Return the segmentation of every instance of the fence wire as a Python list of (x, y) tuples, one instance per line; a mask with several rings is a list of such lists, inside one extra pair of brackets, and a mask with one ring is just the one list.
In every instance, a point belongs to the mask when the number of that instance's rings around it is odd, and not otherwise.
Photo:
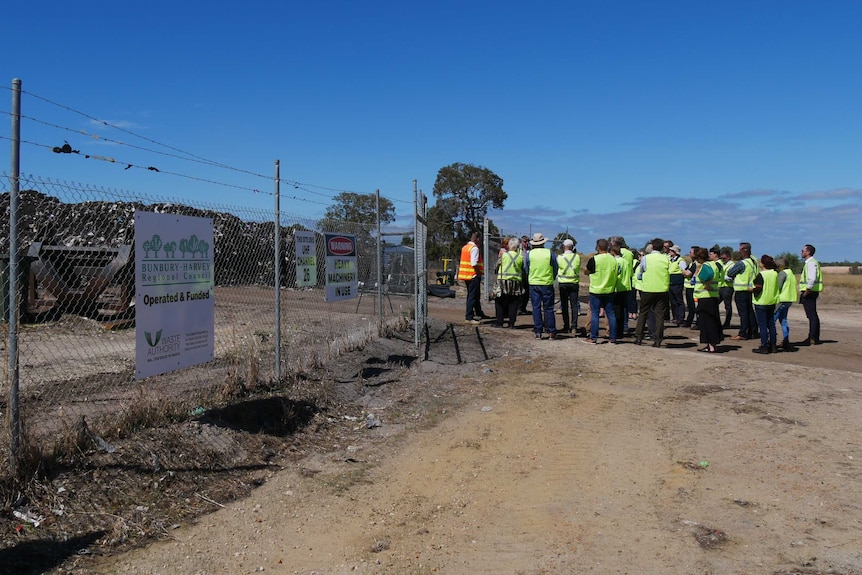
[[(21, 423), (29, 443), (49, 442), (67, 433), (108, 428), (153, 412), (194, 413), (228, 402), (237, 395), (263, 386), (269, 390), (287, 387), (294, 377), (378, 336), (380, 328), (402, 327), (415, 311), (418, 276), (412, 252), (389, 248), (378, 258), (375, 227), (331, 220), (318, 221), (281, 214), (281, 277), (275, 280), (275, 236), (274, 211), (153, 197), (35, 177), (21, 177), (18, 205), (19, 301), (12, 310), (8, 304), (9, 218), (9, 178), (4, 172), (0, 185), (0, 199), (5, 216), (0, 224), (4, 317), (17, 312), (20, 316), (18, 338)], [(134, 214), (136, 210), (213, 218), (214, 247), (215, 353), (211, 362), (142, 380), (135, 380), (134, 283)], [(354, 234), (357, 241), (359, 298), (338, 302), (325, 302), (324, 242), (318, 235), (316, 284), (298, 287), (294, 235), (297, 230)], [(4, 405), (10, 389), (8, 343), (5, 339), (1, 397)], [(382, 266), (384, 305), (377, 309), (377, 266)], [(281, 291), (280, 326), (275, 326), (276, 289)], [(274, 349), (277, 328), (282, 336), (280, 354)], [(4, 431), (9, 427), (6, 408), (1, 416)], [(279, 371), (274, 363), (279, 355), (282, 363)], [(229, 453), (229, 444), (219, 448)]]

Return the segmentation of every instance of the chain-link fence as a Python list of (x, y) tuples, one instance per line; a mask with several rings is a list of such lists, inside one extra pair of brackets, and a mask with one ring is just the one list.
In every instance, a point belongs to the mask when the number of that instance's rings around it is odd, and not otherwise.
[[(19, 180), (17, 224), (19, 253), (17, 353), (19, 374), (10, 373), (9, 334), (3, 322), (2, 402), (9, 398), (10, 382), (17, 378), (21, 426), (28, 442), (47, 442), (84, 426), (89, 430), (115, 426), (142, 413), (188, 413), (218, 404), (263, 385), (270, 389), (287, 385), (295, 376), (332, 359), (395, 326), (405, 327), (414, 314), (418, 281), (413, 254), (387, 252), (380, 259), (375, 227), (344, 222), (311, 220), (280, 215), (280, 265), (275, 265), (276, 228), (273, 211), (147, 197), (94, 187), (30, 177)], [(135, 333), (134, 214), (135, 210), (211, 218), (213, 222), (214, 294), (214, 360), (203, 364), (140, 380), (135, 378)], [(359, 297), (337, 302), (325, 302), (324, 265), (317, 265), (317, 280), (297, 282), (296, 232), (315, 232), (318, 263), (324, 261), (323, 232), (355, 235)], [(0, 227), (0, 252), (4, 252), (2, 271), (3, 313), (8, 322), (9, 261), (9, 177), (2, 174), (0, 199), (5, 216)], [(3, 429), (8, 429), (8, 415), (4, 409)], [(378, 293), (377, 277), (385, 278)]]

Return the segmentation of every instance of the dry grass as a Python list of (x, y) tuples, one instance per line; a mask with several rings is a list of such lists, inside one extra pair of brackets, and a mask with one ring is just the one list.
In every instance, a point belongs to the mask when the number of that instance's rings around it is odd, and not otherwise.
[(840, 274), (829, 274), (824, 279), (824, 289), (820, 297), (821, 302), (827, 304), (849, 304), (853, 305), (862, 303), (862, 275)]

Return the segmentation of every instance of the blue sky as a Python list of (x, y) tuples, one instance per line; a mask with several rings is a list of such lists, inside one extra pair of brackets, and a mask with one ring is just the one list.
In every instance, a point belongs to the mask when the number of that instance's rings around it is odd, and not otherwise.
[[(22, 130), (21, 173), (163, 197), (267, 209), (273, 205), (273, 163), (280, 160), (284, 213), (318, 218), (339, 191), (380, 192), (393, 201), (401, 218), (411, 213), (414, 179), (431, 200), (437, 170), (456, 161), (485, 166), (503, 178), (508, 196), (505, 209), (490, 215), (504, 233), (573, 233), (582, 251), (591, 251), (596, 238), (618, 233), (637, 246), (653, 237), (668, 237), (682, 246), (752, 242), (755, 253), (798, 252), (803, 243), (814, 243), (820, 260), (862, 260), (862, 76), (860, 72), (862, 1), (570, 1), (300, 2), (59, 2), (54, 0), (7, 5), (0, 45), (0, 85), (9, 88), (14, 77), (23, 83)], [(115, 158), (115, 163), (49, 151), (66, 140), (83, 154)], [(0, 108), (9, 126), (10, 90), (0, 90)], [(8, 157), (9, 139), (0, 138), (0, 154)], [(209, 162), (180, 160), (187, 153)]]

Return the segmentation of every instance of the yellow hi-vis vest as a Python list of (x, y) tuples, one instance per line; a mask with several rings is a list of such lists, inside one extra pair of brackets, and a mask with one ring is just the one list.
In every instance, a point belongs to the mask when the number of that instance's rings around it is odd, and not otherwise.
[(808, 262), (813, 261), (816, 268), (816, 274), (814, 284), (810, 291), (818, 292), (822, 291), (823, 288), (821, 267), (818, 261), (813, 258), (809, 258), (803, 265), (803, 269), (799, 283), (799, 287), (800, 291), (805, 291), (808, 287)]
[(551, 258), (551, 250), (547, 248), (534, 248), (530, 250), (528, 257), (529, 263), (529, 269), (528, 284), (531, 286), (549, 286), (554, 284), (554, 275)]
[(522, 268), (523, 264), (522, 257), (517, 251), (506, 251), (500, 258), (500, 271), (497, 277), (500, 280), (504, 280), (521, 281), (522, 277)]
[[(695, 282), (693, 296), (696, 302), (698, 299), (718, 298), (718, 281), (720, 274), (718, 267), (714, 261), (707, 261), (703, 263), (696, 276), (694, 276)], [(699, 277), (703, 267), (708, 267), (712, 269), (713, 273), (713, 277), (706, 282), (702, 281)]]
[(614, 293), (619, 273), (619, 266), (615, 257), (608, 253), (599, 253), (594, 256), (595, 268), (595, 272), (591, 274), (589, 292), (596, 294), (605, 294)]
[(786, 302), (795, 302), (797, 298), (797, 281), (792, 271), (788, 268), (778, 274), (784, 273), (786, 277), (784, 284), (781, 287), (779, 294), (779, 302), (783, 303)]
[(745, 267), (743, 272), (740, 273), (735, 276), (733, 286), (735, 291), (749, 291), (749, 288), (753, 286), (752, 281), (757, 274), (758, 266), (753, 256), (740, 261), (742, 262)]
[(669, 291), (671, 267), (675, 267), (679, 269), (676, 262), (670, 262), (667, 256), (659, 251), (653, 251), (643, 256), (642, 263), (643, 270), (641, 284), (641, 290), (646, 293), (664, 293)]
[(580, 261), (580, 256), (575, 252), (562, 254), (557, 257), (558, 267), (557, 280), (559, 283), (572, 284), (579, 283)]
[(620, 267), (620, 272), (615, 289), (618, 292), (628, 291), (632, 289), (632, 282), (633, 270), (632, 263), (634, 259), (633, 253), (628, 248), (621, 248), (618, 260)]
[(760, 306), (773, 305), (779, 303), (778, 278), (778, 272), (773, 269), (771, 270), (762, 270), (760, 274), (763, 280), (763, 285), (762, 289), (754, 294), (753, 303)]
[[(462, 247), (461, 252), (457, 279), (467, 281), (473, 279), (477, 274), (477, 272), (471, 264), (471, 257), (470, 253), (472, 248), (477, 247), (477, 245), (471, 241), (466, 244)], [(480, 250), (477, 267), (479, 275), (483, 275), (484, 269), (482, 258), (481, 250)]]

